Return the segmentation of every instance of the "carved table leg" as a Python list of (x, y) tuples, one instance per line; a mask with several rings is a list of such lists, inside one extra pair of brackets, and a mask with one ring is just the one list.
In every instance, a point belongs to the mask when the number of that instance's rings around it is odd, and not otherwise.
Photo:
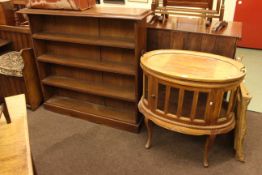
[(208, 156), (209, 152), (211, 149), (215, 140), (216, 136), (217, 135), (210, 135), (206, 140), (204, 152), (204, 158), (203, 163), (204, 167), (208, 167)]
[(147, 149), (149, 149), (151, 145), (152, 137), (152, 122), (145, 117), (144, 120), (147, 130), (148, 138), (147, 136), (147, 141), (145, 147)]

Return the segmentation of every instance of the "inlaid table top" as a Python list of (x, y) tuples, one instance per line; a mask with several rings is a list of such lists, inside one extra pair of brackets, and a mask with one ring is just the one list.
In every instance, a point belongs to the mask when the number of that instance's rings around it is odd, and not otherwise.
[(239, 62), (226, 57), (210, 54), (198, 52), (191, 51), (173, 50), (158, 50), (156, 51), (150, 52), (144, 55), (141, 60), (141, 66), (155, 73), (160, 74), (166, 76), (170, 78), (182, 79), (195, 81), (212, 82), (222, 82), (231, 81), (245, 77), (245, 68), (243, 64)]

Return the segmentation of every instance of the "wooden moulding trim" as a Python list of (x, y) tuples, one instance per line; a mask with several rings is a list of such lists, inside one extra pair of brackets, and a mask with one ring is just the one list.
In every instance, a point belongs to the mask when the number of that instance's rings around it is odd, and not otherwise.
[(25, 27), (13, 26), (4, 25), (0, 25), (0, 31), (16, 32), (22, 33), (29, 34), (31, 33), (29, 27)]
[(93, 114), (83, 113), (83, 112), (67, 108), (65, 108), (62, 106), (61, 106), (50, 104), (46, 102), (45, 104), (44, 102), (44, 107), (49, 110), (52, 111), (62, 114), (69, 115), (69, 116), (78, 118), (86, 120), (99, 124), (103, 124), (116, 128), (126, 130), (130, 132), (138, 133), (140, 130), (141, 125), (143, 121), (141, 117), (139, 121), (137, 124), (133, 124), (124, 122), (117, 120), (100, 116)]
[(153, 113), (148, 109), (145, 107), (142, 101), (140, 101), (138, 106), (141, 113), (143, 113), (144, 116), (158, 125), (163, 127), (169, 130), (175, 131), (180, 133), (194, 135), (202, 135), (221, 134), (226, 133), (232, 130), (235, 126), (235, 118), (233, 117), (232, 116), (231, 120), (224, 124), (218, 125), (208, 126), (204, 126), (185, 124), (178, 122), (172, 121), (159, 116)]
[[(124, 14), (118, 13), (120, 14), (109, 12), (111, 11), (105, 12), (96, 12), (94, 9), (97, 7), (94, 7), (89, 10), (82, 11), (62, 10), (55, 10), (35, 9), (31, 9), (25, 8), (17, 12), (17, 13), (26, 14), (44, 15), (61, 16), (66, 16), (81, 17), (85, 17), (104, 18), (111, 18), (120, 19), (137, 20), (141, 20), (148, 16), (148, 15), (152, 14), (152, 11), (148, 9), (145, 9), (143, 13), (135, 15), (131, 14), (127, 15), (128, 14)], [(125, 8), (117, 7), (116, 10), (125, 10), (129, 8)], [(104, 7), (104, 9), (108, 8), (109, 9), (111, 7)], [(100, 9), (102, 9), (101, 6)]]

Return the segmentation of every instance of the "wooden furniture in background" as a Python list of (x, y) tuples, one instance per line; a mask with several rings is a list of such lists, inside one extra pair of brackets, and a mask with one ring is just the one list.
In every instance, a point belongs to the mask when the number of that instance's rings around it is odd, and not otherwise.
[(33, 173), (31, 154), (29, 140), (28, 125), (27, 118), (27, 114), (25, 100), (25, 96), (23, 95), (19, 95), (5, 98), (5, 101), (8, 112), (11, 119), (11, 123), (7, 124), (5, 122), (1, 116), (1, 110), (0, 113), (0, 166), (1, 164), (0, 173), (2, 175), (32, 175)]
[(19, 51), (22, 49), (28, 48), (32, 48), (33, 47), (32, 42), (30, 31), (29, 27), (14, 26), (0, 25), (0, 38), (11, 41), (12, 43), (11, 48), (9, 49)]
[(14, 13), (13, 9), (13, 5), (11, 0), (0, 0), (0, 25), (15, 25)]
[(14, 12), (15, 22), (16, 26), (20, 26), (21, 25), (26, 24), (27, 19), (26, 18), (24, 15), (16, 13), (18, 12), (16, 11), (20, 11), (18, 10), (25, 8), (29, 0), (12, 0), (13, 6), (14, 4), (14, 8), (15, 14)]
[(141, 66), (143, 70), (143, 95), (139, 103), (139, 111), (145, 115), (145, 122), (148, 132), (148, 139), (146, 144), (146, 148), (150, 148), (152, 135), (152, 126), (151, 121), (156, 124), (167, 129), (185, 134), (196, 135), (208, 135), (205, 146), (203, 163), (206, 168), (208, 165), (208, 154), (215, 139), (216, 135), (226, 133), (235, 128), (235, 116), (234, 109), (237, 98), (236, 97), (239, 91), (239, 86), (245, 75), (245, 68), (243, 64), (228, 58), (216, 55), (198, 52), (177, 50), (158, 50), (149, 52), (142, 56), (141, 61)]
[(33, 110), (34, 110), (41, 104), (42, 100), (42, 94), (36, 67), (36, 64), (34, 59), (33, 50), (31, 49), (25, 49), (21, 50), (23, 59), (24, 62), (23, 77), (17, 77), (5, 75), (0, 74), (0, 102), (3, 101), (3, 97), (15, 95), (23, 93), (26, 95), (26, 100), (29, 107)]
[(44, 106), (47, 109), (99, 123), (105, 124), (131, 131), (138, 131), (141, 121), (137, 107), (141, 92), (139, 64), (142, 51), (146, 49), (146, 16), (151, 12), (147, 10), (127, 8), (95, 7), (85, 11), (80, 12), (72, 11), (46, 10), (34, 9), (24, 9), (19, 12), (28, 14), (31, 29), (35, 52), (38, 64), (38, 68), (45, 100)]
[(205, 22), (200, 19), (193, 19), (182, 17), (168, 17), (170, 18), (163, 23), (155, 21), (151, 23), (148, 23), (147, 28), (148, 28), (147, 45), (148, 51), (160, 49), (172, 49), (189, 50), (198, 51), (216, 54), (232, 58), (234, 59), (237, 46), (237, 42), (241, 37), (242, 27), (242, 23), (236, 22), (229, 22), (227, 27), (218, 32), (212, 32), (211, 30), (214, 24), (213, 22), (210, 27), (206, 28)]
[(168, 17), (169, 14), (176, 15), (190, 16), (206, 18), (210, 20), (211, 22), (212, 18), (217, 18), (221, 21), (223, 20), (224, 12), (224, 0), (216, 0), (216, 5), (214, 10), (213, 7), (213, 0), (153, 0), (151, 6), (152, 11), (156, 14), (160, 14), (165, 17)]

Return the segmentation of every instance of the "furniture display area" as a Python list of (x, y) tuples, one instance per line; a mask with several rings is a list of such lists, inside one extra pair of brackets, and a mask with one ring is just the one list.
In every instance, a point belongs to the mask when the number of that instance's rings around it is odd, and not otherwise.
[(125, 8), (99, 7), (94, 7), (89, 10), (80, 12), (72, 11), (45, 10), (39, 9), (24, 9), (19, 12), (24, 13), (28, 15), (32, 35), (35, 54), (44, 97), (44, 105), (46, 109), (77, 117), (99, 123), (105, 124), (130, 131), (137, 132), (141, 123), (141, 119), (137, 107), (138, 102), (141, 96), (141, 72), (139, 69), (140, 57), (142, 53), (146, 48), (146, 16), (151, 13), (149, 10)]
[[(0, 165), (1, 163), (0, 174), (3, 175), (17, 174), (26, 175), (33, 175), (33, 168), (30, 148), (29, 139), (28, 127), (26, 106), (24, 93), (16, 96), (6, 97), (5, 100), (5, 109), (3, 109), (4, 105), (0, 105), (0, 153), (1, 151), (0, 158)], [(9, 118), (5, 122), (3, 117), (2, 112), (6, 112), (4, 117)], [(2, 111), (6, 109), (8, 111)]]
[(163, 23), (157, 21), (153, 21), (147, 25), (148, 30), (147, 35), (147, 50), (150, 51), (160, 49), (169, 49), (190, 50), (211, 53), (229, 57), (234, 59), (237, 46), (237, 41), (241, 38), (242, 28), (242, 23), (236, 22), (229, 22), (227, 27), (217, 32), (212, 32), (212, 27), (216, 24), (213, 21), (210, 27), (206, 27), (205, 20), (195, 18), (175, 17), (171, 16)]
[[(20, 54), (23, 60), (22, 60), (24, 65), (22, 70), (21, 72), (22, 76), (17, 77), (17, 76), (11, 74), (15, 70), (15, 66), (19, 66), (17, 62), (12, 64), (14, 61), (10, 54), (10, 60), (7, 60), (7, 58), (2, 58), (0, 55), (0, 80), (1, 84), (4, 84), (4, 86), (0, 86), (0, 102), (4, 101), (3, 100), (3, 97), (15, 95), (23, 93), (25, 94), (26, 98), (27, 105), (33, 110), (34, 110), (41, 104), (42, 100), (42, 94), (38, 76), (35, 62), (34, 61), (33, 49), (22, 49)], [(8, 75), (3, 73), (5, 72), (6, 73), (10, 71), (6, 70), (9, 68), (11, 64), (13, 65), (12, 69)], [(1, 71), (3, 68), (4, 72)]]
[(139, 109), (145, 118), (145, 122), (148, 132), (148, 136), (146, 148), (150, 148), (152, 136), (152, 122), (164, 128), (185, 134), (194, 135), (208, 135), (205, 146), (203, 163), (206, 168), (208, 165), (208, 154), (217, 134), (225, 134), (235, 128), (236, 121), (235, 116), (235, 106), (240, 89), (240, 85), (245, 75), (245, 68), (243, 64), (229, 58), (216, 55), (198, 52), (177, 50), (156, 50), (144, 54), (141, 59), (141, 66), (143, 70), (143, 95), (139, 103)]

